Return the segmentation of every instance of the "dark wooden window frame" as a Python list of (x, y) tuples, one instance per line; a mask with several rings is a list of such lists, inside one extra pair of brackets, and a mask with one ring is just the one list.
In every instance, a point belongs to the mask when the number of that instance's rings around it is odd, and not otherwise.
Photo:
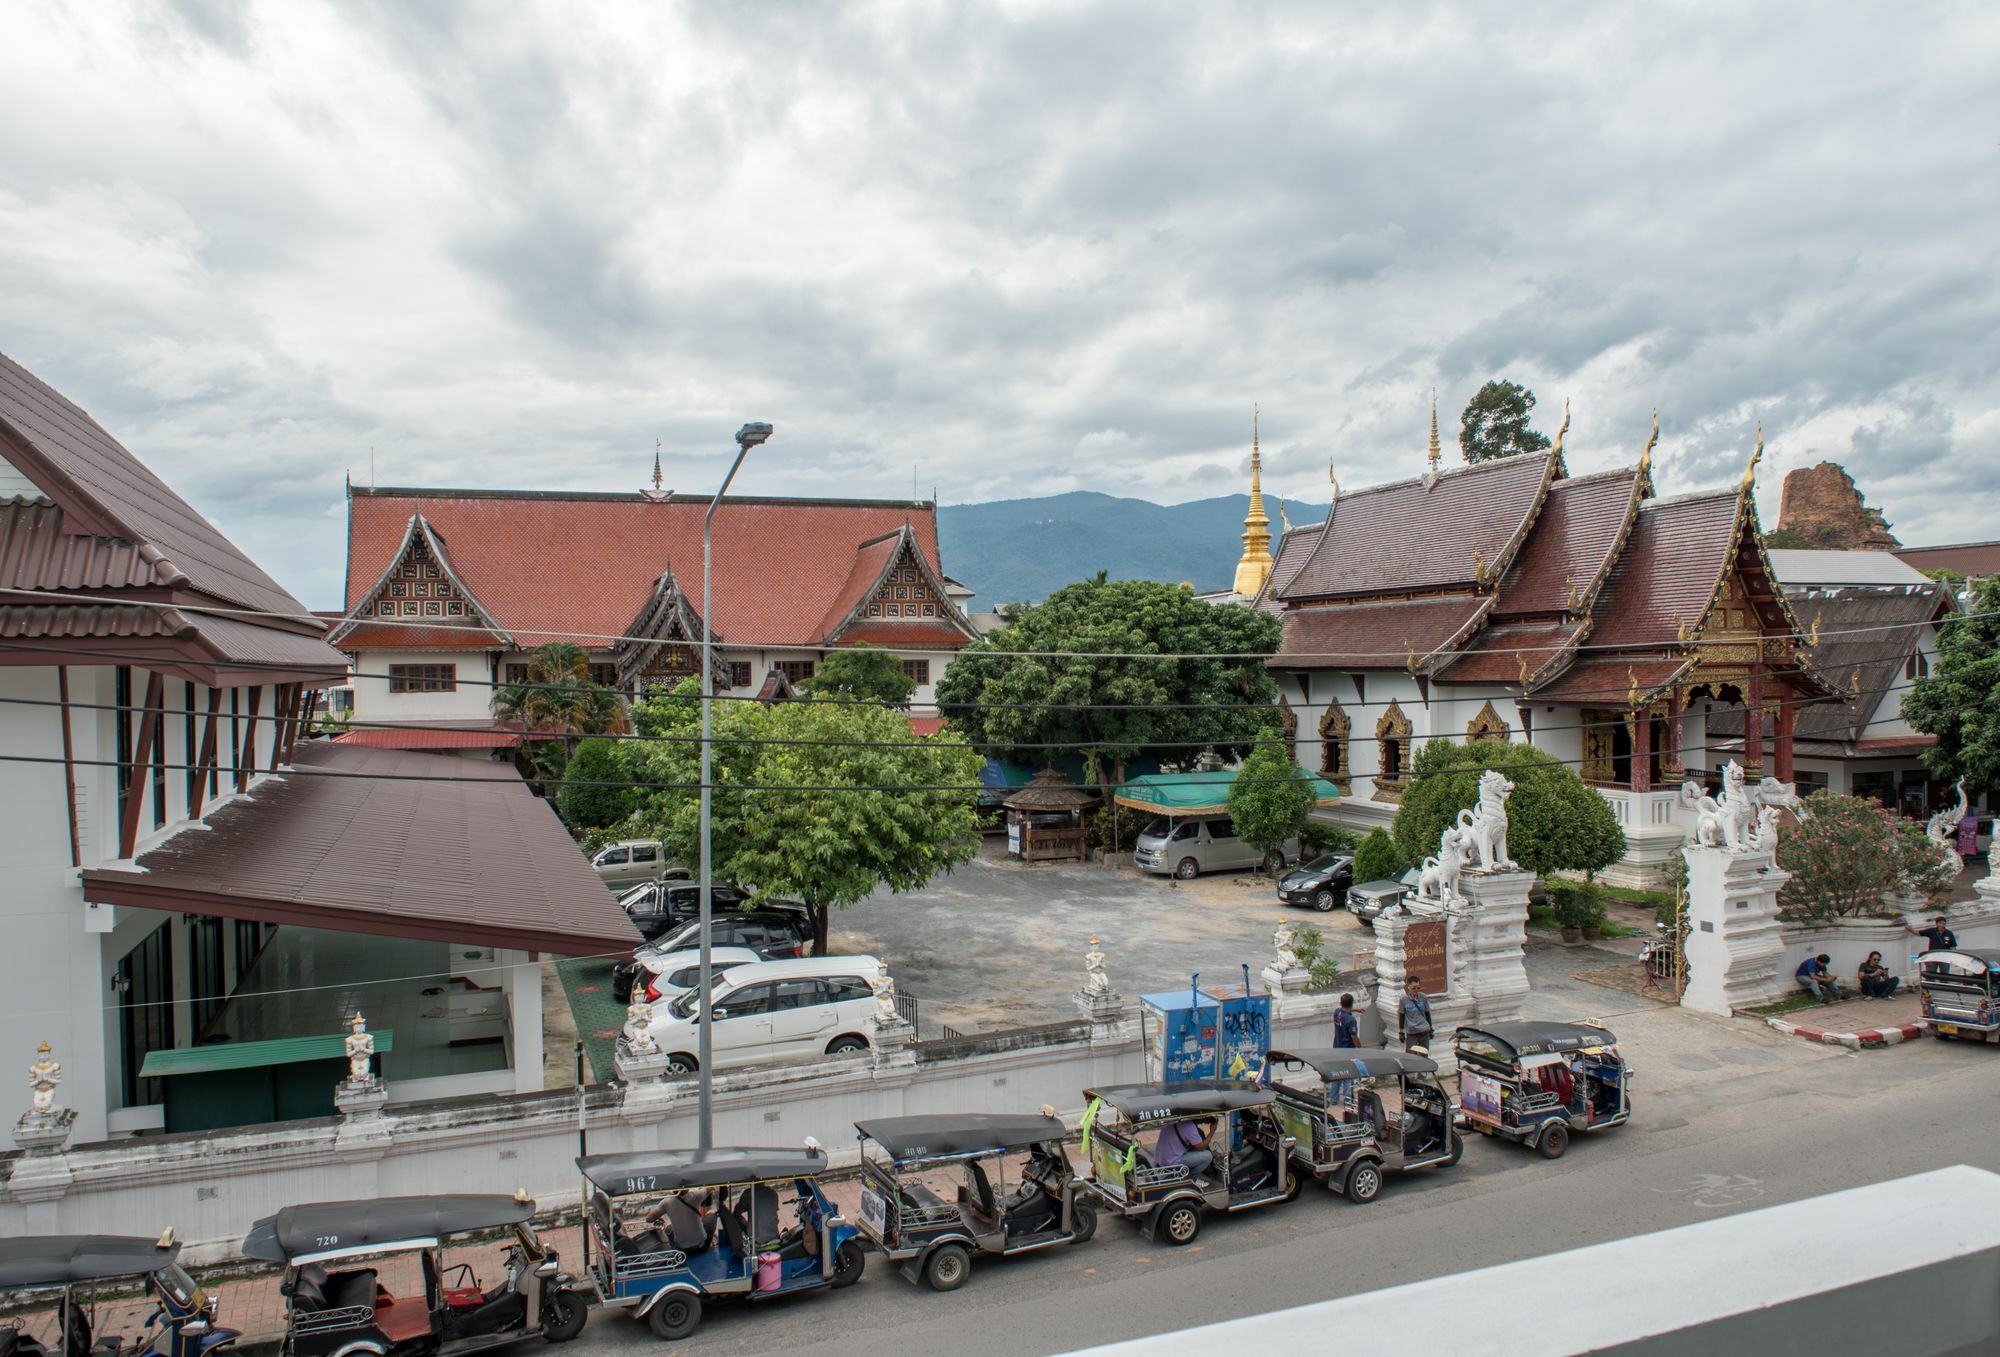
[(388, 665), (389, 690), (391, 694), (455, 692), (457, 687), (456, 663), (443, 664), (424, 664)]

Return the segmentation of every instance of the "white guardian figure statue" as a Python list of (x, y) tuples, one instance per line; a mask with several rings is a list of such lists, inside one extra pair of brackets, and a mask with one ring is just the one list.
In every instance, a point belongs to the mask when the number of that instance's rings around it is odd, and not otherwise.
[(622, 1028), (622, 1036), (628, 1053), (634, 1056), (644, 1056), (657, 1054), (660, 1048), (650, 1034), (651, 1006), (642, 1000), (632, 1003), (626, 1011), (627, 1021)]
[(375, 1049), (374, 1036), (366, 1030), (363, 1014), (357, 1010), (350, 1021), (351, 1032), (344, 1042), (344, 1050), (349, 1066), (349, 1085), (356, 1088), (371, 1086), (375, 1081), (371, 1065)]
[(1931, 816), (1926, 825), (1926, 836), (1935, 847), (1947, 873), (1955, 877), (1963, 870), (1963, 860), (1958, 852), (1956, 837), (1958, 824), (1966, 815), (1969, 804), (1962, 778), (1957, 784), (1957, 805)]
[(1106, 955), (1100, 948), (1098, 938), (1094, 937), (1089, 940), (1089, 948), (1084, 957), (1086, 975), (1082, 993), (1088, 996), (1098, 996), (1112, 993), (1111, 983), (1105, 968)]
[(1448, 904), (1459, 897), (1458, 885), (1465, 861), (1465, 833), (1459, 826), (1451, 826), (1442, 831), (1438, 855), (1424, 859), (1420, 867), (1417, 893), (1420, 898)]
[(31, 1111), (37, 1117), (52, 1117), (55, 1112), (55, 1095), (62, 1078), (62, 1065), (53, 1058), (50, 1043), (44, 1041), (39, 1044), (37, 1058), (28, 1068), (31, 1086)]

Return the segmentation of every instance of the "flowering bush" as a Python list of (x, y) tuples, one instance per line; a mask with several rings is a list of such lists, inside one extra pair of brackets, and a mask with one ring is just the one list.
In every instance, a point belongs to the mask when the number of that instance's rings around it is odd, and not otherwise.
[(1872, 800), (1819, 791), (1804, 799), (1798, 824), (1779, 836), (1777, 864), (1792, 876), (1779, 893), (1780, 912), (1790, 918), (1812, 920), (1871, 915), (1892, 916), (1898, 912), (1891, 897), (1910, 897), (1935, 905), (1949, 894), (1952, 877), (1937, 850), (1926, 838), (1921, 825), (1898, 816)]

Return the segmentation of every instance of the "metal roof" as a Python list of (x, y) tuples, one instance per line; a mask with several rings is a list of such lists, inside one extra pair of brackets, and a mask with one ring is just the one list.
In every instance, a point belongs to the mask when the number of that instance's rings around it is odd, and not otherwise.
[(238, 798), (209, 815), (207, 829), (185, 829), (139, 857), (133, 869), (92, 869), (83, 878), (87, 900), (380, 935), (484, 944), (561, 955), (630, 952), (642, 939), (545, 801), (533, 796), (511, 765), (313, 741), (298, 750), (292, 772), (281, 772), (260, 784), (254, 798)]
[(881, 1118), (855, 1124), (860, 1135), (877, 1142), (896, 1160), (944, 1157), (1010, 1150), (1065, 1139), (1068, 1130), (1058, 1118), (1045, 1115), (958, 1113)]
[(1468, 1037), (1482, 1037), (1506, 1058), (1515, 1059), (1527, 1056), (1578, 1051), (1586, 1048), (1614, 1045), (1617, 1037), (1608, 1029), (1588, 1025), (1546, 1021), (1526, 1021), (1459, 1027), (1455, 1039), (1455, 1046), (1462, 1046)]
[(1786, 588), (1814, 585), (1928, 585), (1929, 578), (1888, 551), (1852, 550), (1811, 550), (1766, 548), (1777, 581)]
[(459, 1194), (436, 1196), (395, 1197), (295, 1205), (256, 1222), (243, 1240), (243, 1255), (280, 1263), (334, 1253), (354, 1253), (520, 1223), (532, 1217), (536, 1203), (525, 1195)]
[(163, 1247), (154, 1239), (98, 1235), (47, 1235), (0, 1239), (0, 1290), (63, 1285), (94, 1280), (146, 1275), (175, 1262), (181, 1245), (172, 1242)]
[(1217, 1080), (1202, 1080), (1177, 1083), (1103, 1087), (1086, 1091), (1086, 1096), (1099, 1098), (1131, 1120), (1158, 1119), (1223, 1112), (1270, 1103), (1275, 1095), (1248, 1082)]
[(1295, 1051), (1272, 1050), (1267, 1057), (1270, 1065), (1295, 1061), (1311, 1066), (1324, 1080), (1331, 1081), (1417, 1073), (1436, 1073), (1438, 1065), (1427, 1057), (1384, 1048), (1305, 1048)]
[[(202, 1046), (151, 1050), (146, 1056), (140, 1072), (143, 1079), (251, 1068), (260, 1068), (325, 1059), (343, 1059), (347, 1033), (243, 1042), (227, 1041)], [(377, 1053), (386, 1053), (395, 1049), (392, 1029), (371, 1030)]]
[(716, 1147), (704, 1150), (664, 1150), (585, 1156), (576, 1161), (586, 1180), (610, 1195), (659, 1192), (816, 1175), (826, 1171), (828, 1159), (823, 1150), (801, 1147)]

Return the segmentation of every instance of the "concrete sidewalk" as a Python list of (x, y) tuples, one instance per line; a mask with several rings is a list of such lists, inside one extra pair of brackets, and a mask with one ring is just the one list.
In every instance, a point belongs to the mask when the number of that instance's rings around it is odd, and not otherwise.
[(1854, 998), (1831, 1004), (1811, 1006), (1764, 1018), (1767, 1024), (1777, 1031), (1806, 1039), (1857, 1050), (1889, 1046), (1923, 1036), (1920, 999), (1915, 992), (1900, 992), (1885, 1000)]

